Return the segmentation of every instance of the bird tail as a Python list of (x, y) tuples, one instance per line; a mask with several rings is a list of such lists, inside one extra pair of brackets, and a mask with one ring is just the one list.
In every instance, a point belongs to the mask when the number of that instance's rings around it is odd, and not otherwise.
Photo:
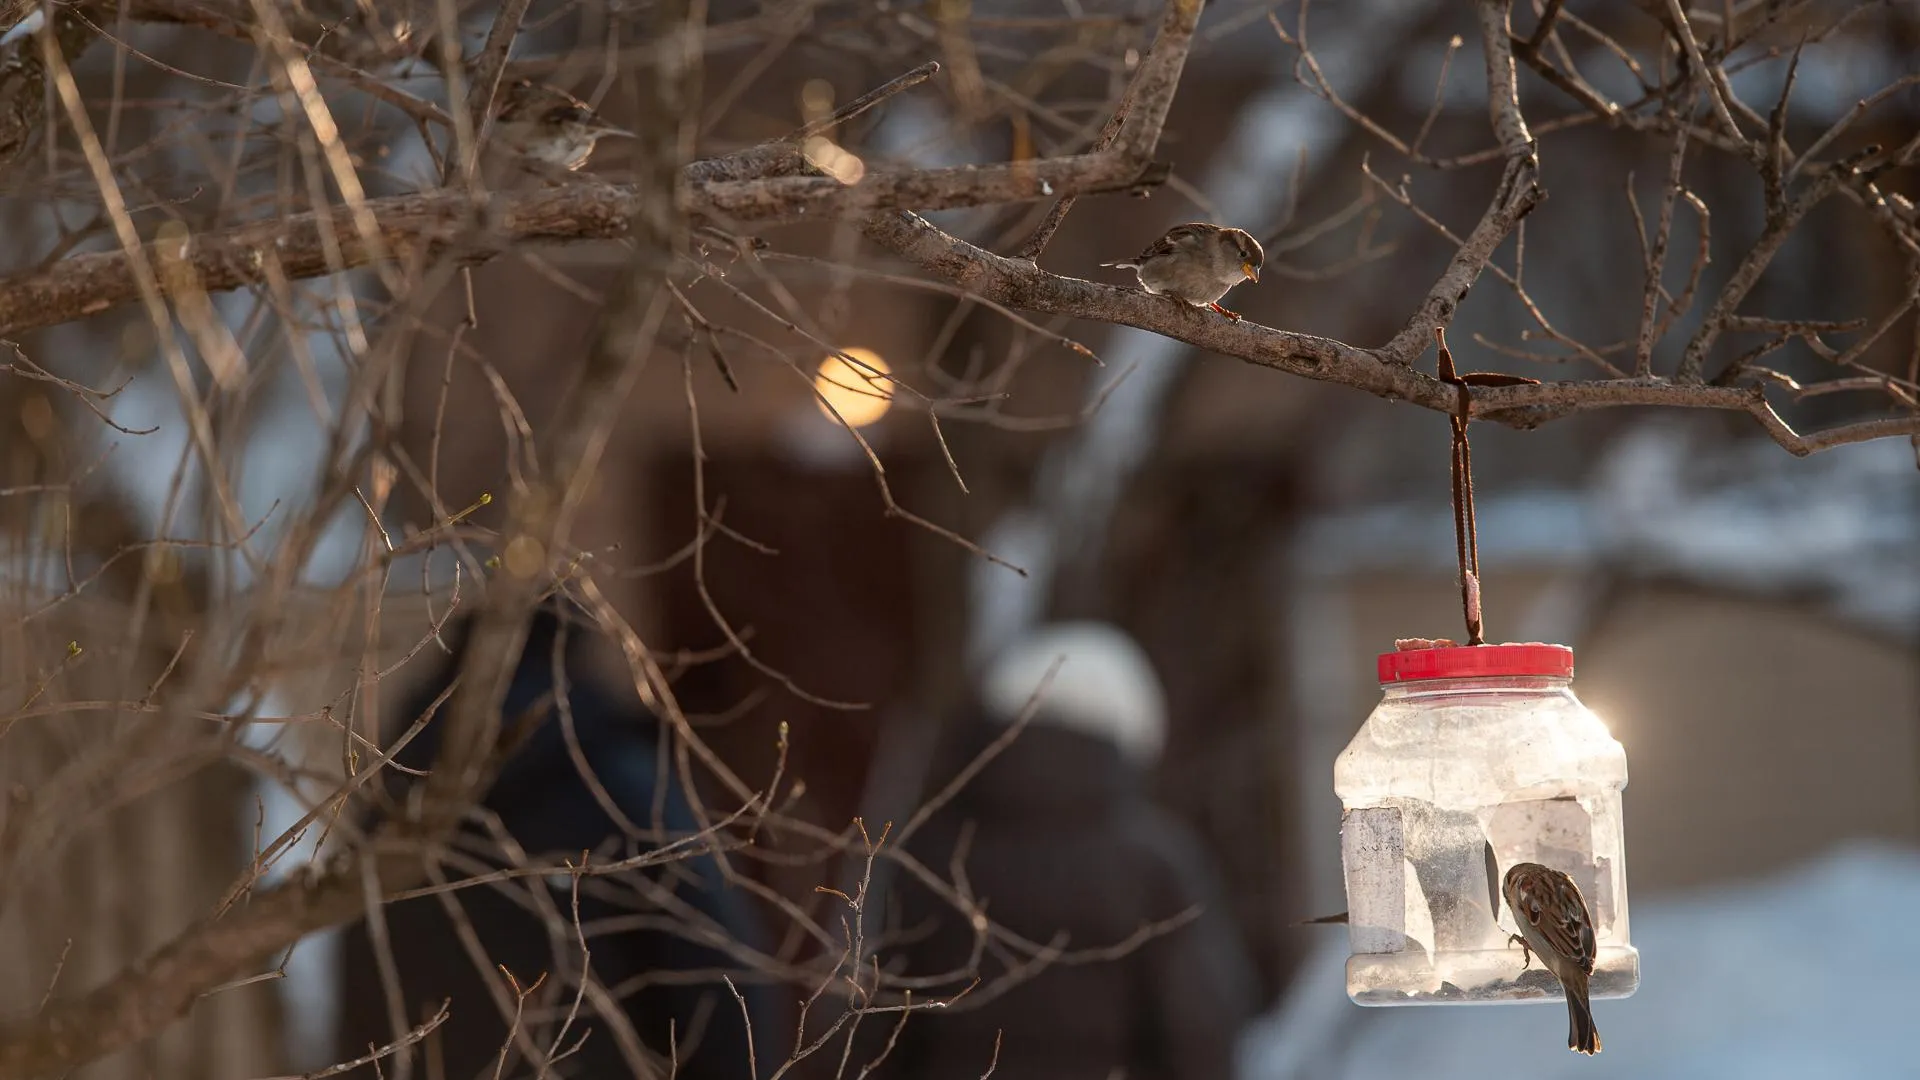
[(1099, 264), (1100, 266), (1105, 267), (1129, 269), (1138, 269), (1140, 264), (1130, 261), (1121, 261), (1119, 262), (1108, 262)]
[(1579, 987), (1565, 986), (1570, 1019), (1569, 1050), (1591, 1056), (1601, 1052), (1601, 1040), (1593, 1018), (1585, 980), (1581, 979)]

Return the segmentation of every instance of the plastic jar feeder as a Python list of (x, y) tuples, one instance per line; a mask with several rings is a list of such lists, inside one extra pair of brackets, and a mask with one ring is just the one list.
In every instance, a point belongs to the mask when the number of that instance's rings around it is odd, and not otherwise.
[(1335, 764), (1335, 790), (1343, 802), (1342, 849), (1350, 940), (1347, 986), (1352, 1001), (1369, 1006), (1484, 1003), (1563, 1000), (1558, 981), (1508, 938), (1517, 928), (1500, 895), (1500, 876), (1516, 862), (1536, 862), (1568, 873), (1583, 893), (1595, 926), (1598, 952), (1590, 990), (1593, 999), (1629, 997), (1639, 986), (1639, 957), (1630, 940), (1622, 820), (1622, 792), (1628, 779), (1624, 748), (1572, 692), (1573, 651), (1558, 644), (1507, 644), (1410, 649), (1379, 655), (1378, 672), (1384, 696)]

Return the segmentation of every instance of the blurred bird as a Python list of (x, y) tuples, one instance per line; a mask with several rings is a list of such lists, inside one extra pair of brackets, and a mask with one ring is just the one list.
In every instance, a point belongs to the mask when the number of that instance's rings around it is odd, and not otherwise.
[(11, 45), (36, 31), (45, 21), (44, 11), (35, 0), (0, 0), (0, 47)]
[(592, 154), (599, 139), (609, 136), (633, 137), (631, 132), (607, 122), (584, 102), (559, 89), (521, 79), (506, 88), (496, 118), (494, 140), (523, 159), (541, 166), (574, 171), (584, 166)]
[(25, 155), (37, 132), (42, 114), (42, 102), (40, 93), (41, 69), (37, 56), (32, 58), (0, 54), (0, 168), (4, 168)]
[(28, 10), (30, 0), (0, 0), (0, 166), (6, 166), (24, 155), (35, 138), (44, 110), (43, 87), (43, 66), (39, 49), (31, 35), (45, 22), (43, 11), (36, 6)]
[(1521, 933), (1512, 938), (1522, 945), (1528, 964), (1535, 953), (1563, 986), (1570, 1016), (1569, 1050), (1589, 1055), (1599, 1054), (1602, 1044), (1592, 1017), (1589, 995), (1589, 981), (1595, 966), (1597, 947), (1591, 915), (1577, 886), (1566, 873), (1535, 863), (1517, 863), (1504, 876), (1503, 893)]
[[(0, 57), (9, 46), (26, 53), (39, 51), (30, 43), (30, 36), (46, 25), (47, 14), (40, 0), (0, 0)], [(69, 60), (75, 59), (93, 39), (91, 28), (72, 11), (77, 5), (64, 0), (55, 0), (51, 5), (53, 13), (53, 28), (63, 52)]]
[(1258, 282), (1264, 256), (1261, 245), (1246, 231), (1203, 223), (1187, 223), (1173, 227), (1138, 256), (1128, 261), (1101, 263), (1102, 266), (1135, 270), (1142, 287), (1150, 293), (1170, 296), (1196, 306), (1205, 306), (1237, 322), (1242, 317), (1217, 303), (1229, 290), (1244, 280)]
[[(46, 25), (46, 14), (38, 0), (0, 0), (0, 168), (14, 164), (36, 144), (46, 115), (45, 68), (41, 46), (34, 36)], [(56, 5), (53, 24), (56, 40), (68, 60), (76, 59), (93, 38), (85, 22), (65, 11), (65, 5)]]

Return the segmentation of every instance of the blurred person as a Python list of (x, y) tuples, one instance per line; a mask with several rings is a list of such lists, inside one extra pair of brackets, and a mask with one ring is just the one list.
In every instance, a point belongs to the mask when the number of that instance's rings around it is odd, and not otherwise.
[[(552, 601), (537, 609), (502, 708), (503, 740), (517, 740), (483, 803), (531, 860), (554, 863), (593, 851), (596, 863), (622, 858), (698, 831), (694, 810), (671, 763), (661, 767), (658, 721), (636, 705), (625, 705), (585, 673), (585, 647), (594, 625), (578, 610)], [(726, 885), (712, 855), (703, 855), (640, 871), (581, 880), (579, 920), (587, 930), (591, 972), (597, 983), (620, 994), (625, 1013), (647, 1049), (665, 1059), (676, 1041), (680, 1080), (747, 1080), (751, 1066), (742, 1011), (720, 978), (729, 971), (746, 997), (755, 1030), (778, 1026), (772, 989), (739, 977), (742, 965), (710, 941), (714, 932), (765, 952), (766, 931), (741, 888)], [(399, 901), (383, 909), (407, 1024), (418, 1023), (451, 998), (450, 1017), (415, 1054), (435, 1063), (427, 1074), (458, 1080), (493, 1076), (509, 1028), (443, 904), (457, 902), (485, 954), (486, 979), (503, 986), (497, 965), (505, 967), (523, 989), (547, 972), (546, 992), (562, 1013), (573, 1002), (581, 951), (571, 923), (571, 881), (562, 874), (542, 884), (567, 929), (558, 939), (527, 895), (527, 878)], [(376, 955), (364, 920), (348, 929), (344, 950), (341, 1054), (349, 1057), (395, 1037)], [(615, 1077), (631, 1075), (615, 1038), (587, 998), (564, 1039), (564, 1050), (588, 1036), (578, 1052), (562, 1059), (548, 1076)], [(594, 794), (569, 752), (558, 706), (554, 647), (566, 622), (560, 662), (580, 751), (615, 808), (638, 830), (664, 829), (665, 838), (630, 839)], [(433, 708), (463, 662), (471, 620), (450, 631), (456, 640), (447, 664), (414, 693), (398, 720), (407, 725)], [(410, 769), (430, 768), (441, 735), (437, 714), (396, 759)], [(466, 853), (498, 852), (499, 845), (471, 820), (455, 845)], [(676, 913), (650, 902), (630, 883), (641, 873), (684, 905)], [(595, 933), (595, 921), (643, 915), (644, 928)], [(394, 771), (393, 805), (402, 805), (413, 779)], [(449, 880), (471, 876), (468, 868), (444, 867)], [(652, 976), (636, 990), (620, 987), (642, 976)], [(622, 894), (619, 903), (603, 895), (610, 888)], [(523, 1064), (500, 1075), (526, 1075)]]
[[(1232, 1076), (1238, 1033), (1259, 1007), (1256, 977), (1197, 836), (1148, 799), (1144, 773), (1158, 761), (1166, 730), (1164, 693), (1141, 647), (1105, 623), (1080, 622), (1046, 626), (1003, 651), (989, 666), (980, 687), (980, 706), (956, 732), (957, 762), (926, 787), (930, 797), (1007, 731), (1039, 696), (1028, 725), (907, 842), (907, 850), (943, 879), (952, 876), (956, 849), (969, 890), (993, 922), (1039, 946), (1058, 941), (1068, 953), (1112, 947), (1138, 939), (1144, 929), (1198, 907), (1198, 917), (1114, 955), (1052, 963), (1030, 978), (1018, 973), (1024, 958), (991, 941), (979, 958), (979, 986), (949, 1009), (921, 1011), (909, 1019), (883, 1069), (885, 1075), (916, 1080), (975, 1080), (985, 1072), (1000, 1034), (995, 1080), (1224, 1080)], [(882, 963), (903, 958), (905, 977), (951, 976), (943, 990), (915, 992), (915, 1000), (949, 996), (971, 980), (963, 973), (978, 950), (967, 917), (919, 883), (901, 874), (890, 923), (900, 944), (879, 950)], [(888, 1030), (892, 1018), (882, 1015), (862, 1026)]]

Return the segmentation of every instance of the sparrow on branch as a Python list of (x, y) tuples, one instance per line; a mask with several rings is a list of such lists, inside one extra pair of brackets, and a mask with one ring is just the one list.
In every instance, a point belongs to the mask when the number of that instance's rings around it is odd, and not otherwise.
[(1260, 243), (1244, 230), (1203, 223), (1188, 223), (1175, 226), (1133, 260), (1099, 264), (1103, 266), (1135, 270), (1142, 287), (1150, 293), (1169, 296), (1195, 306), (1208, 307), (1236, 322), (1242, 317), (1217, 303), (1232, 288), (1244, 280), (1258, 281), (1264, 255)]
[(543, 168), (576, 171), (589, 160), (599, 139), (609, 136), (633, 137), (631, 132), (607, 122), (584, 102), (559, 89), (523, 79), (504, 88), (494, 128), (493, 141), (521, 158)]

